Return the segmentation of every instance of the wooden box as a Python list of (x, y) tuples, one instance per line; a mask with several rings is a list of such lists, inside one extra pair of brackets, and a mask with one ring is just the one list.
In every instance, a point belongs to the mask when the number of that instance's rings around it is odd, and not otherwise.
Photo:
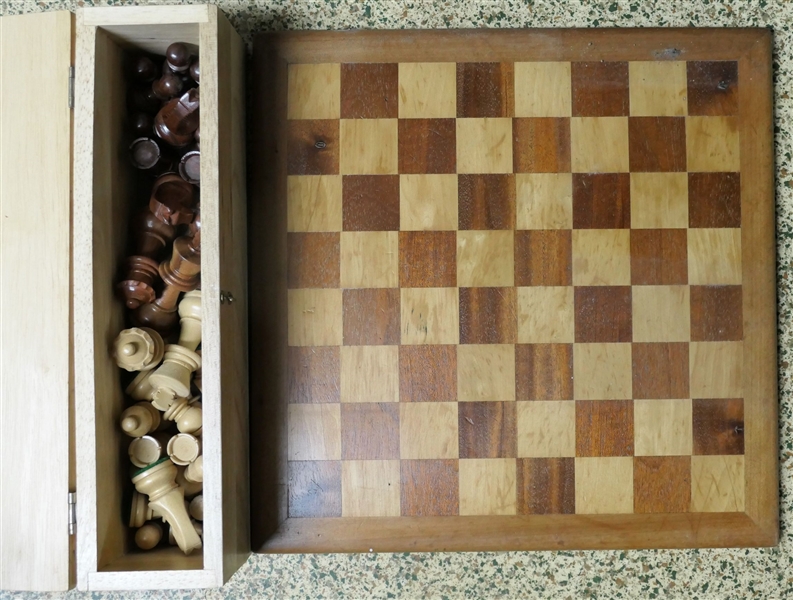
[[(215, 5), (91, 8), (79, 11), (5, 17), (0, 21), (2, 145), (0, 153), (2, 168), (2, 411), (0, 589), (63, 590), (75, 584), (83, 591), (213, 587), (222, 585), (249, 554), (247, 337), (244, 43)], [(203, 550), (186, 557), (176, 547), (137, 552), (127, 526), (131, 488), (125, 440), (116, 423), (126, 403), (116, 367), (107, 348), (123, 324), (122, 305), (114, 296), (112, 282), (127, 250), (128, 218), (142, 200), (131, 183), (134, 171), (124, 149), (125, 89), (122, 62), (129, 51), (142, 50), (161, 54), (173, 40), (199, 45), (201, 67), (202, 203), (203, 377), (204, 401), (205, 511)]]

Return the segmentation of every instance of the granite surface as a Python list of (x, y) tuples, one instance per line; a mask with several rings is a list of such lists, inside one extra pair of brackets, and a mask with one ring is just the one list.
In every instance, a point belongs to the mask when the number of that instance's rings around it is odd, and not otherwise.
[[(793, 104), (793, 0), (657, 0), (610, 1), (426, 0), (253, 0), (219, 0), (219, 4), (248, 42), (257, 31), (280, 29), (535, 27), (751, 26), (768, 27), (774, 30), (775, 127), (780, 375), (781, 542), (778, 548), (670, 551), (537, 552), (337, 555), (252, 555), (246, 565), (220, 590), (137, 593), (91, 593), (93, 600), (139, 598), (555, 598), (689, 598), (694, 599), (793, 598), (793, 398), (791, 337), (793, 333)], [(0, 14), (70, 9), (95, 3), (88, 1), (50, 0), (0, 0)], [(0, 594), (0, 598), (84, 597), (73, 590), (65, 595)], [(111, 0), (96, 5), (157, 4), (168, 2)]]

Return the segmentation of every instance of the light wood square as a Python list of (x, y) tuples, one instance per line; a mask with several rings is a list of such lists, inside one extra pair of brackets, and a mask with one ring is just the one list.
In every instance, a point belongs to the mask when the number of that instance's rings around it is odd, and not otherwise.
[(399, 402), (399, 359), (398, 346), (342, 346), (340, 356), (340, 396), (341, 402)]
[(459, 297), (457, 288), (401, 288), (401, 344), (459, 344)]
[(288, 86), (287, 119), (338, 119), (340, 115), (340, 64), (335, 63), (327, 64), (292, 64), (288, 66)]
[(288, 291), (288, 346), (337, 346), (342, 344), (343, 323), (342, 314), (342, 293), (340, 289), (294, 289)]
[(515, 95), (515, 117), (571, 117), (571, 64), (567, 62), (519, 62), (514, 64)]
[(743, 342), (691, 342), (689, 351), (690, 373), (690, 393), (693, 398), (742, 398), (744, 393), (743, 382)]
[(635, 229), (687, 228), (689, 223), (688, 194), (688, 177), (686, 173), (631, 173), (630, 209), (631, 213), (631, 227)]
[(340, 460), (341, 454), (340, 404), (288, 404), (288, 460), (296, 461), (317, 460)]
[(342, 177), (337, 175), (312, 175), (308, 176), (287, 176), (287, 229), (291, 232), (336, 232), (342, 230)]
[(625, 285), (631, 285), (630, 256), (630, 230), (624, 229), (615, 230), (579, 229), (572, 231), (572, 278), (574, 286)]
[(618, 514), (633, 513), (633, 457), (582, 457), (575, 459), (575, 498), (576, 514)]
[(342, 517), (396, 517), (400, 515), (400, 460), (351, 460), (342, 462)]
[(574, 395), (575, 400), (589, 400), (632, 399), (632, 374), (631, 343), (593, 343), (589, 344), (579, 343), (573, 345)]
[(567, 229), (572, 229), (572, 173), (532, 173), (530, 174), (516, 174), (516, 228), (520, 230)]
[(574, 343), (574, 325), (575, 319), (574, 296), (574, 288), (570, 286), (549, 287), (543, 286), (517, 287), (518, 313), (518, 343)]
[(687, 171), (694, 172), (729, 171), (736, 172), (740, 171), (740, 153), (738, 121), (737, 117), (718, 117), (703, 116), (699, 117), (686, 117)]
[(691, 481), (692, 485), (691, 512), (743, 512), (745, 508), (745, 460), (743, 455), (721, 455), (717, 456), (691, 456)]
[(458, 179), (456, 174), (411, 174), (400, 176), (400, 231), (427, 231), (456, 230), (458, 226)]
[(456, 63), (399, 63), (399, 118), (456, 118)]
[(456, 120), (457, 134), (456, 145), (457, 153), (457, 173), (511, 173), (513, 168), (512, 129), (512, 119), (506, 118), (460, 118)]
[(517, 447), (518, 457), (574, 457), (576, 448), (575, 431), (575, 402), (567, 401), (530, 401), (532, 402), (517, 402)]
[(425, 402), (421, 403), (400, 403), (400, 458), (405, 459), (455, 459), (459, 458), (458, 441), (458, 410), (456, 402)]
[(682, 456), (691, 455), (693, 451), (692, 410), (692, 401), (688, 399), (667, 399), (663, 400), (634, 400), (634, 452), (636, 456)]
[(570, 122), (571, 130), (571, 163), (573, 172), (593, 173), (602, 172), (629, 172), (629, 150), (628, 117), (573, 117)]
[(662, 286), (636, 286), (632, 287), (633, 342), (690, 342), (690, 290), (688, 286)]
[(496, 345), (478, 344), (476, 345), (462, 345), (458, 347), (457, 365), (458, 401), (515, 401), (515, 345)]
[(386, 288), (399, 286), (398, 255), (398, 231), (378, 231), (376, 232), (342, 232), (340, 238), (340, 284), (342, 288)]
[(689, 283), (693, 285), (726, 285), (731, 284), (738, 285), (742, 283), (742, 253), (741, 230), (736, 228), (728, 228), (700, 229), (688, 229), (688, 263)]
[(465, 459), (459, 461), (459, 503), (460, 515), (516, 515), (516, 459)]
[(629, 63), (630, 115), (635, 116), (685, 116), (687, 112), (687, 66), (685, 61), (638, 61)]
[(340, 119), (340, 145), (339, 168), (341, 174), (396, 174), (398, 170), (398, 119)]
[(481, 231), (457, 231), (457, 283), (459, 287), (512, 287), (514, 283), (514, 231)]

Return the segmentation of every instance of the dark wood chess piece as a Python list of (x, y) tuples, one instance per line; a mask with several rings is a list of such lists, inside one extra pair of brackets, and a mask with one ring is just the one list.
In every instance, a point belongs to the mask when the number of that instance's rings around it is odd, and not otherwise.
[(132, 132), (136, 138), (143, 137), (151, 137), (154, 133), (154, 117), (149, 113), (141, 112), (137, 112), (132, 115), (130, 120)]
[(133, 165), (140, 170), (147, 170), (151, 173), (157, 176), (174, 171), (174, 160), (170, 153), (153, 139), (146, 137), (142, 137), (133, 141), (130, 147), (130, 157)]
[(156, 261), (144, 256), (135, 255), (128, 258), (126, 264), (126, 278), (118, 284), (117, 288), (119, 293), (123, 298), (127, 307), (131, 309), (135, 309), (144, 304), (150, 303), (155, 300), (155, 284), (159, 279), (158, 265)]
[(155, 216), (153, 212), (147, 207), (135, 216), (132, 222), (132, 232), (136, 242), (136, 254), (150, 258), (157, 261), (165, 247), (175, 238), (175, 227), (169, 223)]
[(194, 139), (198, 148), (200, 149), (200, 128), (201, 127), (197, 128), (194, 134)]
[(189, 68), (189, 73), (191, 77), (196, 83), (200, 83), (200, 69), (199, 58), (195, 57), (191, 62)]
[(199, 100), (199, 93), (197, 88), (188, 91), (179, 98), (175, 98), (167, 102), (157, 114), (155, 118), (155, 131), (159, 137), (168, 143), (176, 147), (184, 147), (193, 141), (195, 132), (200, 123)]
[(200, 185), (200, 150), (194, 149), (184, 154), (181, 159), (178, 167), (178, 171), (181, 177), (186, 181), (195, 185)]
[(130, 68), (132, 79), (137, 82), (146, 83), (151, 82), (157, 77), (157, 68), (154, 62), (149, 57), (143, 56), (139, 56), (132, 60), (131, 68)]
[(161, 220), (174, 226), (191, 222), (194, 218), (195, 188), (175, 173), (169, 173), (161, 176), (156, 180), (152, 190), (149, 206), (152, 213)]
[(131, 112), (143, 112), (151, 114), (157, 113), (163, 103), (154, 93), (151, 85), (145, 85), (143, 86), (136, 86), (129, 89), (128, 96), (128, 107)]
[(169, 45), (165, 52), (167, 66), (175, 73), (181, 73), (185, 72), (189, 69), (191, 56), (190, 50), (188, 48), (184, 43), (176, 42)]
[(168, 100), (182, 93), (183, 89), (183, 83), (182, 79), (179, 75), (172, 72), (168, 69), (164, 69), (161, 77), (152, 83), (152, 90), (159, 100)]

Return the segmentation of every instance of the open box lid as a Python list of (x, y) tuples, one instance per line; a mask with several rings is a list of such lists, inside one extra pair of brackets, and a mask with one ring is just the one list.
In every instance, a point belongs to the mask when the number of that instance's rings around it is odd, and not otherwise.
[(72, 112), (70, 108), (70, 67), (72, 63), (72, 14), (64, 11), (0, 18), (0, 284), (0, 590), (66, 591), (70, 584), (70, 500), (74, 487), (70, 427), (72, 418), (71, 277), (71, 200)]

